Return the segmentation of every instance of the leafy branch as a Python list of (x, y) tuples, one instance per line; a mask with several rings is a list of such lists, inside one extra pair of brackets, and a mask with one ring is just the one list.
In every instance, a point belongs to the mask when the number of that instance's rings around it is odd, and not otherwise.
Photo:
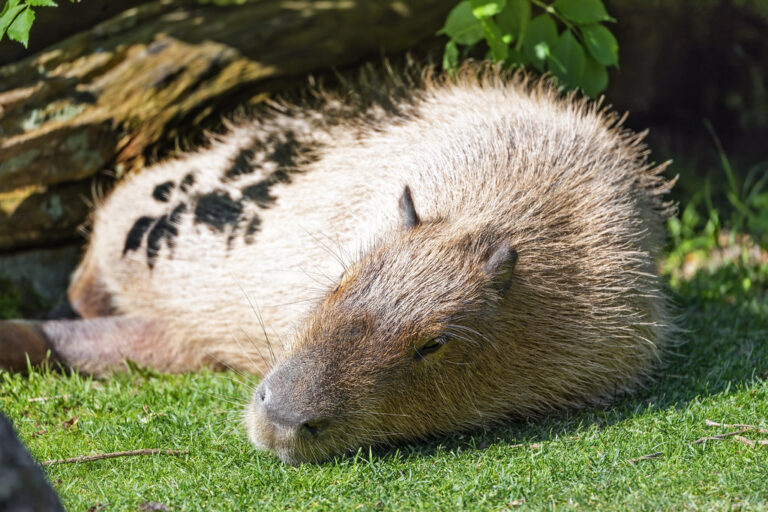
[(482, 41), (488, 47), (487, 58), (497, 62), (503, 62), (505, 67), (530, 66), (542, 72), (548, 71), (567, 89), (579, 88), (592, 97), (599, 95), (608, 85), (607, 66), (618, 66), (618, 44), (614, 36), (602, 23), (615, 21), (607, 12), (601, 0), (556, 0), (549, 4), (542, 0), (463, 0), (452, 9), (439, 33), (450, 38), (444, 50), (443, 67), (450, 70), (457, 68), (461, 46), (470, 49)]
[[(29, 34), (35, 19), (35, 8), (40, 7), (57, 7), (57, 4), (52, 0), (6, 0), (2, 10), (0, 12), (0, 42), (6, 34), (9, 39), (21, 43), (25, 48), (28, 46)], [(77, 0), (69, 0), (73, 2)]]

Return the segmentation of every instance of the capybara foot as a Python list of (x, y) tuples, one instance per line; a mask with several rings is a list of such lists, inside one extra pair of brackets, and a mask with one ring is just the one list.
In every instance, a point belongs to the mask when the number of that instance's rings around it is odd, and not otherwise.
[(11, 320), (9, 321), (0, 321), (0, 369), (6, 369), (16, 371), (23, 371), (27, 369), (28, 363), (34, 366), (43, 363), (52, 351), (49, 341), (39, 326), (38, 322), (22, 320)]

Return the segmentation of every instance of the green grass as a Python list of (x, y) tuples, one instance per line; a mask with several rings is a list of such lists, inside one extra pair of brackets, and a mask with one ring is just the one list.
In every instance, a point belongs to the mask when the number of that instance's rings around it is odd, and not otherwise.
[[(240, 428), (240, 410), (252, 384), (238, 375), (206, 372), (176, 376), (160, 376), (139, 370), (104, 381), (40, 371), (25, 376), (0, 373), (0, 407), (14, 422), (23, 440), (38, 460), (143, 448), (187, 449), (190, 454), (177, 456), (155, 455), (51, 466), (45, 470), (68, 510), (85, 510), (100, 504), (107, 510), (138, 510), (143, 502), (161, 502), (173, 510), (351, 509), (368, 510), (428, 509), (453, 510), (570, 508), (707, 510), (736, 508), (768, 510), (768, 446), (750, 447), (731, 438), (694, 445), (694, 440), (734, 429), (706, 427), (705, 419), (726, 423), (745, 423), (768, 428), (768, 266), (735, 262), (713, 271), (702, 271), (687, 279), (676, 279), (672, 293), (676, 298), (687, 331), (653, 384), (608, 408), (597, 408), (534, 422), (512, 424), (506, 428), (392, 449), (367, 450), (320, 465), (285, 466), (270, 454), (253, 451)], [(631, 459), (659, 452), (662, 457), (632, 463)], [(58, 397), (42, 402), (29, 402), (30, 397)], [(745, 433), (750, 439), (768, 439), (764, 434)]]

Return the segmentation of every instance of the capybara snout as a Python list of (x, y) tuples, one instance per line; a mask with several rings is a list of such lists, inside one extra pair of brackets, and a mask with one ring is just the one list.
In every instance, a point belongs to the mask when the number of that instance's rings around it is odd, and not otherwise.
[(319, 461), (333, 452), (328, 448), (324, 448), (328, 431), (332, 431), (344, 407), (342, 396), (322, 384), (322, 374), (317, 367), (319, 361), (299, 355), (286, 360), (274, 369), (258, 386), (253, 395), (246, 414), (246, 426), (252, 441), (262, 448), (273, 450), (286, 462), (293, 463), (310, 460)]
[(329, 397), (333, 392), (322, 387), (317, 371), (313, 371), (311, 363), (302, 362), (300, 357), (294, 357), (279, 365), (256, 389), (253, 400), (256, 405), (256, 409), (265, 421), (292, 434), (307, 438), (314, 438), (331, 423), (333, 416), (338, 415), (337, 406)]

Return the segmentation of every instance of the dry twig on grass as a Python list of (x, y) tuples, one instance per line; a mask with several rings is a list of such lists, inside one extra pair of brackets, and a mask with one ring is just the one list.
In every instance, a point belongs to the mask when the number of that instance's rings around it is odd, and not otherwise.
[(747, 445), (751, 447), (755, 447), (759, 445), (768, 445), (768, 440), (752, 440), (745, 438), (742, 436), (736, 436), (733, 438), (737, 441)]
[(111, 458), (159, 454), (168, 455), (179, 455), (188, 454), (189, 450), (176, 450), (154, 449), (140, 449), (134, 450), (108, 453), (75, 457), (64, 459), (49, 460), (40, 463), (41, 466), (46, 466), (59, 464), (88, 462)]
[(753, 425), (741, 424), (728, 424), (715, 422), (707, 419), (705, 421), (706, 426), (716, 427), (733, 428), (738, 428), (744, 430), (751, 430), (761, 434), (768, 434), (768, 429), (758, 427)]
[(753, 425), (743, 424), (729, 424), (716, 422), (706, 419), (704, 424), (710, 427), (737, 428), (741, 430), (721, 434), (713, 436), (708, 436), (697, 439), (693, 444), (699, 444), (711, 440), (722, 440), (731, 437), (735, 440), (749, 446), (754, 447), (761, 445), (768, 445), (768, 440), (751, 440), (746, 438), (741, 435), (747, 432), (754, 432), (760, 434), (768, 434), (768, 429), (758, 427)]
[(693, 444), (700, 444), (707, 441), (713, 440), (721, 440), (731, 436), (735, 436), (743, 433), (748, 430), (738, 430), (740, 431), (735, 431), (717, 435), (713, 436), (708, 436), (702, 437), (696, 440)]
[(663, 452), (656, 452), (651, 454), (650, 454), (628, 460), (629, 463), (634, 463), (645, 460), (650, 460), (654, 459), (661, 458), (664, 456)]

